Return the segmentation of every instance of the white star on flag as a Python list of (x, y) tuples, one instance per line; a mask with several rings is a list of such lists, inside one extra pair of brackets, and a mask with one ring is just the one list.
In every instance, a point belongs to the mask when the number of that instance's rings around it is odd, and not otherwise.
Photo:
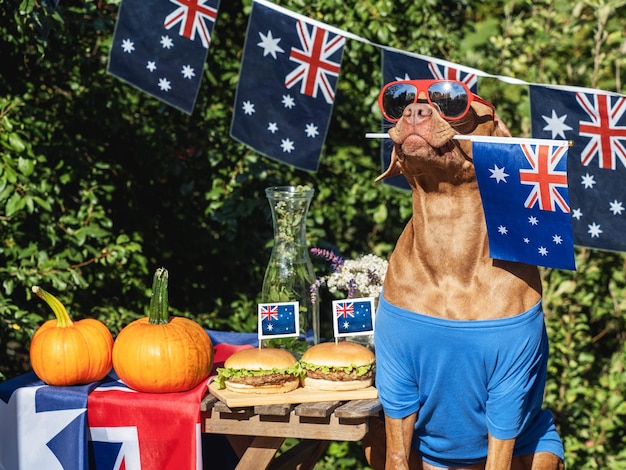
[(490, 169), (491, 174), (490, 178), (494, 178), (496, 181), (498, 183), (502, 181), (506, 183), (506, 179), (509, 175), (505, 173), (504, 168), (500, 168), (496, 165), (494, 165), (494, 169)]
[(573, 128), (564, 123), (567, 117), (567, 114), (559, 117), (553, 108), (551, 117), (543, 116), (541, 117), (549, 124), (542, 129), (545, 131), (550, 131), (554, 140), (557, 136), (565, 139), (565, 131), (569, 131)]
[(289, 95), (284, 95), (283, 94), (281, 103), (282, 102), (285, 108), (291, 109), (292, 108), (295, 106), (295, 102), (293, 97), (292, 96), (288, 94)]
[(593, 222), (592, 224), (588, 225), (589, 230), (588, 231), (590, 234), (592, 238), (599, 238), (600, 234), (604, 231), (601, 230), (601, 226)]
[(273, 38), (271, 30), (266, 35), (259, 33), (260, 38), (261, 36), (261, 42), (257, 43), (258, 46), (263, 48), (263, 56), (271, 55), (274, 59), (278, 59), (277, 58), (276, 52), (284, 53), (284, 50), (277, 44), (282, 40), (279, 38)]
[(173, 42), (171, 38), (169, 36), (165, 35), (160, 37), (162, 38), (161, 39), (160, 43), (161, 43), (163, 48), (168, 49), (172, 48), (173, 46)]
[(624, 209), (623, 203), (616, 200), (613, 200), (615, 201), (610, 202), (610, 211), (615, 215), (620, 215)]
[(281, 147), (284, 153), (285, 152), (290, 153), (295, 150), (294, 142), (290, 139), (286, 138), (288, 139), (282, 139), (281, 142)]
[(181, 72), (185, 78), (190, 79), (194, 77), (195, 75), (194, 69), (189, 65), (184, 65), (182, 68)]
[(305, 132), (308, 138), (309, 137), (314, 137), (318, 135), (319, 134), (318, 127), (312, 123), (310, 123), (306, 125)]
[(243, 109), (245, 114), (247, 115), (251, 115), (255, 112), (254, 105), (249, 101), (245, 101), (243, 104), (242, 109)]
[(158, 84), (159, 88), (163, 91), (169, 91), (171, 88), (171, 82), (165, 78), (160, 78)]
[(130, 53), (135, 50), (134, 45), (134, 44), (130, 39), (126, 39), (122, 41), (122, 48), (124, 52), (129, 53)]

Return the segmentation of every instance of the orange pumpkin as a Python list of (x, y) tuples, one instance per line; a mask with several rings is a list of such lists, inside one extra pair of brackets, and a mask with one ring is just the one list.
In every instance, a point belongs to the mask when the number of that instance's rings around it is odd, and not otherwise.
[(112, 356), (113, 338), (107, 327), (101, 322), (95, 319), (85, 319), (73, 322), (64, 306), (56, 297), (37, 286), (33, 286), (32, 291), (49, 305), (57, 318), (46, 322), (34, 333), (31, 341), (29, 354), (32, 367), (35, 373), (41, 380), (50, 385), (65, 386), (85, 384), (103, 379), (108, 374), (112, 367)]
[(160, 267), (154, 275), (153, 288), (148, 317), (135, 320), (121, 330), (115, 341), (113, 349), (113, 366), (120, 379), (129, 387), (141, 392), (164, 393), (185, 391), (193, 388), (208, 379), (213, 363), (213, 347), (207, 332), (197, 323), (185, 317), (168, 317), (168, 271)]

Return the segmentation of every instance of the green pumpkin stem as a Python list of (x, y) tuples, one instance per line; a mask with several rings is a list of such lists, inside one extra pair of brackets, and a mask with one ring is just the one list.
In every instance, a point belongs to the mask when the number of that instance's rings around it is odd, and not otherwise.
[(169, 322), (168, 307), (168, 271), (164, 268), (158, 268), (156, 271), (153, 279), (152, 294), (150, 302), (148, 318), (151, 324), (165, 324)]
[(50, 307), (54, 313), (57, 320), (57, 327), (71, 327), (73, 323), (65, 307), (56, 297), (49, 293), (44, 290), (38, 286), (32, 286), (32, 292), (45, 301)]

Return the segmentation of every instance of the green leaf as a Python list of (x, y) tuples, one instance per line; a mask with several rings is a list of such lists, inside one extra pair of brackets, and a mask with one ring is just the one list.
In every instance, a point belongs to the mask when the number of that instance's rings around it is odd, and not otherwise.
[(11, 217), (17, 212), (24, 208), (26, 204), (26, 198), (22, 196), (19, 192), (15, 191), (9, 199), (5, 207), (6, 216)]

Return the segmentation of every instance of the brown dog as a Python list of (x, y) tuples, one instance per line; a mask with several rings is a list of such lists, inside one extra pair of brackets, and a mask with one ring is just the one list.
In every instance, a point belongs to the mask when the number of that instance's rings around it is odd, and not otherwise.
[[(467, 106), (452, 118), (443, 115), (454, 112), (436, 104), (437, 94), (427, 92), (432, 81), (415, 81), (416, 95), (407, 100), (408, 105), (397, 108), (397, 123), (388, 133), (394, 145), (390, 167), (376, 180), (400, 174), (404, 175), (412, 188), (413, 215), (399, 238), (390, 260), (376, 323), (377, 385), (385, 413), (385, 431), (374, 424), (364, 443), (368, 459), (374, 468), (401, 469), (522, 469), (545, 470), (562, 469), (562, 448), (551, 417), (542, 413), (536, 397), (544, 392), (547, 355), (545, 350), (537, 352), (537, 367), (520, 381), (520, 387), (535, 379), (534, 405), (526, 405), (527, 397), (515, 386), (505, 392), (501, 383), (511, 379), (496, 367), (521, 368), (512, 357), (511, 367), (503, 358), (519, 339), (516, 321), (526, 312), (535, 311), (540, 325), (528, 343), (547, 345), (540, 306), (542, 285), (537, 268), (525, 264), (495, 260), (489, 257), (486, 226), (472, 160), (472, 142), (453, 139), (456, 134), (510, 136), (509, 129), (500, 122), (490, 104), (468, 92)], [(496, 432), (507, 437), (495, 437), (497, 410), (524, 408), (527, 421), (522, 430)], [(476, 352), (484, 347), (479, 337), (469, 351), (458, 338), (474, 326), (494, 326), (499, 332), (494, 344), (492, 337), (485, 337), (484, 349), (494, 349), (500, 340), (504, 346), (492, 353)], [(549, 428), (549, 443), (543, 446), (541, 439), (517, 450), (516, 439), (521, 443), (526, 430), (532, 427), (542, 440), (543, 429)], [(427, 328), (433, 323), (433, 331), (412, 328), (412, 315)], [(437, 385), (432, 391), (422, 389), (424, 376)], [(450, 436), (434, 421), (449, 422)], [(471, 375), (485, 381), (477, 385), (469, 383)], [(540, 429), (533, 424), (541, 418), (546, 424)], [(471, 425), (463, 424), (466, 416), (471, 417)], [(479, 426), (481, 432), (466, 435)], [(386, 439), (386, 451), (378, 444)], [(447, 392), (459, 397), (444, 397)], [(381, 92), (381, 109), (385, 106)]]

